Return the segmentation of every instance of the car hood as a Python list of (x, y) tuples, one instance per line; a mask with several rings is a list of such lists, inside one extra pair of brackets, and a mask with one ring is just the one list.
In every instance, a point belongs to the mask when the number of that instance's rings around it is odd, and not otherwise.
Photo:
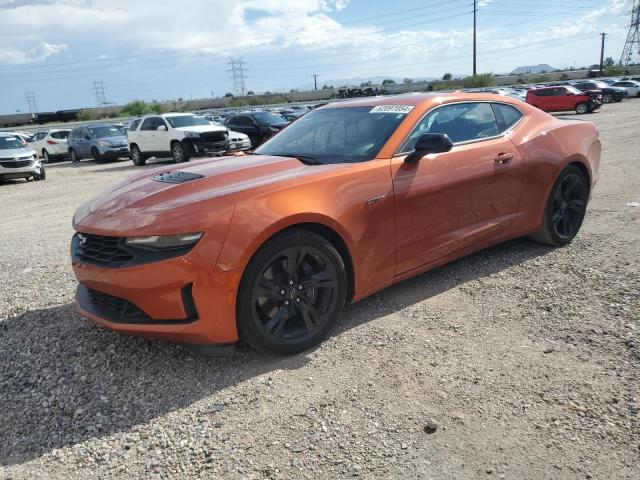
[(190, 131), (199, 133), (210, 132), (214, 132), (223, 131), (227, 128), (222, 126), (208, 125), (196, 125), (192, 126), (181, 127), (175, 128), (175, 130), (184, 131)]
[(9, 149), (0, 149), (0, 159), (5, 159), (3, 160), (9, 159), (14, 160), (12, 159), (28, 156), (32, 156), (36, 154), (36, 153), (32, 148), (28, 147), (27, 148)]
[[(335, 164), (312, 166), (306, 165), (293, 158), (256, 155), (223, 157), (214, 160), (207, 159), (146, 171), (132, 177), (81, 206), (74, 216), (73, 222), (75, 230), (102, 235), (126, 236), (131, 235), (171, 234), (205, 230), (215, 222), (216, 213), (234, 205), (236, 197), (252, 190), (266, 188), (285, 188), (288, 183), (297, 183), (310, 180), (317, 175), (330, 175), (339, 169), (349, 168), (349, 164)], [(198, 178), (181, 183), (169, 183), (152, 178), (158, 174), (181, 172), (195, 174)]]
[(100, 142), (100, 140), (108, 142), (112, 144), (119, 144), (126, 143), (128, 138), (124, 135), (120, 136), (119, 136), (100, 138), (95, 139)]

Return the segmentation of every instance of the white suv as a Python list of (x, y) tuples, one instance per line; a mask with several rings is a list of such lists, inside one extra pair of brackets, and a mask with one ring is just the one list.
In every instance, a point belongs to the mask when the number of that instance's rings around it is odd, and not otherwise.
[(67, 157), (69, 153), (67, 145), (67, 139), (71, 129), (53, 129), (51, 130), (37, 132), (30, 140), (30, 145), (44, 161), (46, 163), (54, 159), (61, 159)]
[(209, 154), (223, 154), (228, 150), (229, 144), (227, 127), (212, 125), (204, 118), (190, 113), (169, 113), (160, 115), (148, 115), (133, 121), (127, 133), (128, 144), (133, 163), (138, 166), (144, 165), (148, 157), (172, 155), (175, 162), (187, 162), (191, 156)]

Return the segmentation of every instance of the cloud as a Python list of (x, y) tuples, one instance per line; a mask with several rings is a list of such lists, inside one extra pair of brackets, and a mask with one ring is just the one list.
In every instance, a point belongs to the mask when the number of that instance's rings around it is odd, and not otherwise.
[(69, 47), (65, 44), (50, 44), (46, 42), (42, 42), (32, 47), (22, 49), (18, 48), (10, 48), (0, 47), (0, 62), (5, 62), (9, 64), (19, 64), (36, 63), (44, 61), (48, 57), (64, 51)]

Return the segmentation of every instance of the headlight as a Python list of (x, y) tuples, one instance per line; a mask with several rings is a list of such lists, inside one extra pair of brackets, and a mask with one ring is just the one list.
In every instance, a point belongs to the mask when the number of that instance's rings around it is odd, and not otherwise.
[(107, 147), (111, 146), (110, 142), (104, 141), (105, 140), (100, 140), (97, 142), (99, 146), (103, 147)]
[(198, 232), (192, 233), (173, 235), (169, 235), (140, 237), (127, 237), (124, 243), (129, 246), (154, 250), (164, 250), (177, 249), (191, 246), (198, 242), (204, 233), (201, 232)]
[(200, 134), (196, 132), (189, 131), (185, 131), (184, 134), (186, 138), (196, 138), (200, 137)]

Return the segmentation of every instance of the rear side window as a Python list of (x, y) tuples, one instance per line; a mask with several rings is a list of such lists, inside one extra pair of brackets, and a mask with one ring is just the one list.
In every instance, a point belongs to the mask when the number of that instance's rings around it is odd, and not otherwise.
[(498, 125), (499, 133), (503, 133), (508, 130), (516, 124), (524, 115), (516, 108), (510, 105), (496, 103), (492, 105), (497, 122)]
[(156, 117), (150, 117), (146, 119), (145, 119), (140, 129), (145, 131), (150, 130), (156, 130), (157, 128), (155, 127), (156, 123)]
[(67, 139), (69, 135), (70, 132), (68, 131), (60, 131), (56, 132), (52, 132), (50, 136), (55, 139)]

